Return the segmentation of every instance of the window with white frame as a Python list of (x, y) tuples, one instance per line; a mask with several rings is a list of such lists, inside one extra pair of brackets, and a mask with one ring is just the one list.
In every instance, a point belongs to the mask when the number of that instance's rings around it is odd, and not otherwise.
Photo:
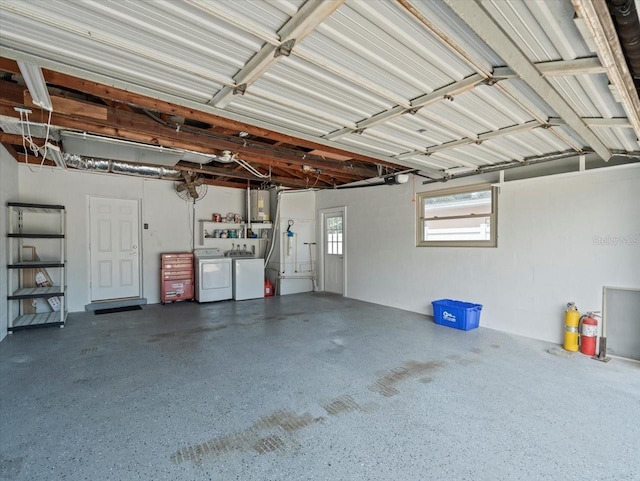
[(418, 193), (417, 212), (417, 246), (446, 246), (493, 247), (497, 246), (497, 189), (486, 184), (431, 192)]

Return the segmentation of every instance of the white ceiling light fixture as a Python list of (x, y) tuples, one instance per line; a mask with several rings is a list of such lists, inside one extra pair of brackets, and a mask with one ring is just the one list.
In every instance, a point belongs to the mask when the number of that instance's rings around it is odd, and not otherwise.
[[(33, 140), (32, 134), (30, 128), (29, 115), (32, 111), (26, 107), (15, 107), (14, 109), (20, 114), (21, 132), (23, 139), (23, 143), (28, 146), (35, 156), (40, 154), (43, 160), (40, 166), (41, 169), (45, 158), (49, 158), (55, 162), (60, 168), (66, 168), (60, 149), (49, 142), (51, 123), (53, 108), (46, 83), (41, 69), (38, 65), (18, 60), (17, 63), (30, 95), (32, 103), (44, 110), (48, 111), (48, 120), (46, 126), (46, 132), (44, 138), (44, 143), (42, 147), (37, 146)], [(25, 149), (25, 160), (28, 165), (28, 155)]]
[(408, 182), (409, 180), (409, 175), (407, 174), (396, 174), (396, 180), (399, 184), (403, 184)]
[(80, 132), (68, 131), (62, 131), (61, 137), (65, 152), (93, 158), (114, 160), (168, 167), (176, 165), (185, 154), (184, 150), (173, 149), (155, 145), (145, 144), (118, 139), (98, 136)]
[(40, 149), (43, 157), (55, 162), (56, 166), (62, 169), (67, 170), (67, 166), (64, 160), (63, 155), (59, 147), (51, 143), (47, 142), (44, 147)]
[(49, 131), (49, 140), (59, 141), (59, 128), (42, 123), (31, 121), (23, 124), (19, 118), (1, 115), (0, 116), (0, 128), (6, 133), (22, 135), (23, 129), (28, 130), (33, 137), (44, 138), (47, 136), (47, 131)]
[(50, 96), (49, 95), (48, 90), (41, 68), (37, 65), (17, 60), (17, 62), (22, 76), (31, 96), (33, 104), (52, 113), (53, 108)]

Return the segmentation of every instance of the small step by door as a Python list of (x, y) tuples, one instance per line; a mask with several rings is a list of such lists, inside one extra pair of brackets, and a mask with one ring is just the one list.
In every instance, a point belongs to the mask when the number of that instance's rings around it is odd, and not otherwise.
[(89, 197), (90, 233), (91, 301), (140, 297), (141, 290), (140, 283), (140, 252), (139, 239), (140, 235), (139, 210), (139, 201), (134, 199), (121, 199)]

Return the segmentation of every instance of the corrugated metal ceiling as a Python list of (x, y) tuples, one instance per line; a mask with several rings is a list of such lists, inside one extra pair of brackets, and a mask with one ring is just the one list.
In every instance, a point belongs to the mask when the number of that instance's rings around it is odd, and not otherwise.
[[(591, 147), (564, 119), (561, 126), (549, 128), (550, 119), (560, 118), (552, 103), (514, 73), (505, 78), (491, 78), (497, 67), (511, 67), (444, 2), (428, 0), (348, 0), (297, 40), (291, 54), (274, 60), (248, 84), (245, 95), (234, 95), (219, 111), (212, 99), (225, 87), (236, 87), (235, 78), (266, 45), (279, 46), (282, 26), (300, 21), (296, 16), (300, 9), (309, 7), (311, 24), (321, 2), (299, 0), (81, 1), (48, 1), (0, 0), (2, 55), (11, 58), (44, 59), (62, 72), (71, 67), (103, 79), (105, 84), (115, 79), (129, 84), (132, 91), (143, 88), (201, 105), (203, 110), (237, 115), (247, 122), (261, 121), (277, 130), (309, 136), (325, 144), (372, 155), (376, 158), (407, 166), (426, 165), (438, 169), (519, 162), (555, 153), (588, 151)], [(504, 0), (479, 0), (481, 6), (532, 64), (595, 57), (575, 25), (572, 1)], [(604, 69), (588, 73), (563, 63), (560, 73), (547, 76), (548, 85), (563, 97), (577, 116), (587, 119), (625, 119), (625, 109), (612, 95)], [(599, 125), (588, 128), (612, 151), (638, 152), (637, 133), (627, 125)], [(412, 114), (392, 114), (414, 108), (416, 100), (434, 92), (435, 97)], [(474, 85), (450, 96), (443, 90), (475, 78)], [(509, 128), (537, 121), (542, 127), (513, 131)], [(444, 148), (426, 157), (423, 152), (440, 146)]]

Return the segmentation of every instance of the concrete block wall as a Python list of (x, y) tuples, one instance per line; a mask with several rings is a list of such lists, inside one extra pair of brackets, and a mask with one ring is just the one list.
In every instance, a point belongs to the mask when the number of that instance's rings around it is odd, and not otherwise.
[[(567, 301), (575, 301), (582, 310), (600, 310), (602, 286), (640, 287), (640, 165), (579, 174), (537, 178), (503, 184), (499, 191), (498, 248), (415, 248), (415, 222), (414, 184), (346, 190), (333, 190), (302, 194), (281, 217), (285, 222), (290, 216), (312, 222), (320, 209), (343, 206), (348, 208), (347, 289), (349, 297), (431, 315), (431, 300), (442, 298), (455, 298), (483, 304), (482, 326), (553, 342), (561, 342), (563, 310)], [(143, 294), (151, 304), (159, 301), (159, 254), (170, 251), (190, 251), (199, 232), (193, 232), (190, 214), (192, 206), (176, 198), (171, 181), (47, 169), (41, 172), (16, 163), (4, 149), (0, 148), (0, 198), (3, 204), (0, 231), (0, 339), (6, 332), (6, 213), (4, 206), (7, 200), (63, 204), (67, 207), (68, 239), (68, 307), (71, 312), (82, 310), (90, 300), (88, 281), (88, 197), (92, 195), (108, 197), (142, 199), (142, 223), (149, 223), (149, 230), (143, 230)], [(243, 189), (209, 188), (206, 198), (196, 204), (195, 219), (210, 219), (213, 212), (245, 212), (246, 193)], [(469, 178), (461, 182), (426, 186), (414, 183), (418, 191), (475, 183), (487, 179)], [(308, 284), (291, 287), (309, 290)], [(314, 236), (314, 229), (308, 229), (309, 235)], [(311, 213), (297, 211), (311, 208)]]
[[(31, 172), (24, 164), (17, 167), (20, 201), (27, 202), (52, 203), (65, 205), (67, 212), (67, 250), (68, 312), (81, 311), (90, 302), (89, 273), (89, 229), (88, 202), (89, 196), (135, 199), (140, 199), (142, 208), (141, 223), (147, 223), (149, 228), (142, 231), (142, 260), (143, 296), (151, 303), (159, 303), (160, 289), (160, 254), (164, 252), (192, 251), (194, 243), (198, 247), (199, 226), (197, 222), (193, 233), (192, 213), (193, 205), (178, 198), (174, 190), (173, 182), (129, 176), (91, 173), (71, 170), (65, 171), (49, 168), (41, 172)], [(196, 203), (195, 219), (211, 219), (213, 212), (236, 212), (244, 214), (246, 207), (246, 190), (209, 186), (206, 196)], [(220, 248), (231, 248), (226, 244)]]
[[(640, 165), (579, 174), (544, 177), (503, 184), (499, 193), (498, 248), (477, 248), (415, 247), (416, 215), (412, 182), (402, 185), (358, 189), (322, 191), (317, 194), (316, 207), (320, 209), (345, 205), (348, 210), (347, 280), (349, 297), (431, 315), (431, 300), (451, 298), (483, 304), (481, 326), (553, 342), (561, 342), (563, 330), (563, 311), (567, 302), (575, 301), (582, 310), (600, 310), (603, 285), (640, 287)], [(444, 189), (461, 183), (433, 184), (423, 187), (418, 180), (415, 187), (419, 191)], [(477, 178), (466, 178), (463, 183), (479, 182)]]

